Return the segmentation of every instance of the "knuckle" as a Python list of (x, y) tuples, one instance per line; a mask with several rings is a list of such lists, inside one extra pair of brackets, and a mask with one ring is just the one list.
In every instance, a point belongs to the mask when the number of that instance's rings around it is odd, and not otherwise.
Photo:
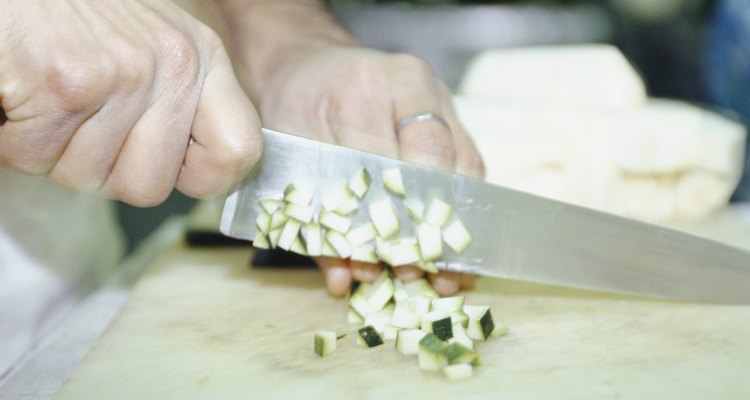
[(394, 59), (396, 64), (399, 65), (400, 69), (406, 71), (410, 71), (416, 74), (426, 76), (433, 76), (433, 72), (432, 68), (429, 63), (420, 58), (410, 54), (403, 53), (401, 54), (396, 54), (392, 56)]
[(120, 66), (118, 76), (118, 84), (129, 89), (136, 89), (152, 83), (155, 69), (155, 63), (152, 55), (136, 51), (129, 51), (121, 56)]
[(412, 133), (408, 135), (408, 143), (405, 144), (415, 149), (418, 149), (419, 153), (441, 161), (446, 164), (452, 165), (455, 163), (456, 155), (454, 144), (450, 135), (442, 132), (438, 132), (431, 129), (415, 129)]
[(162, 50), (164, 67), (169, 74), (179, 76), (184, 75), (195, 76), (199, 68), (199, 52), (196, 45), (192, 39), (176, 29), (166, 29), (160, 33), (159, 40)]
[(150, 207), (158, 205), (165, 201), (172, 191), (173, 185), (163, 182), (158, 182), (154, 180), (144, 179), (130, 179), (132, 180), (121, 181), (114, 184), (107, 191), (108, 196), (137, 207)]
[(59, 102), (65, 111), (76, 113), (98, 107), (104, 98), (106, 91), (110, 86), (114, 70), (106, 58), (102, 58), (95, 61), (81, 58), (69, 57), (61, 57), (47, 66), (45, 75), (47, 85), (52, 94)]

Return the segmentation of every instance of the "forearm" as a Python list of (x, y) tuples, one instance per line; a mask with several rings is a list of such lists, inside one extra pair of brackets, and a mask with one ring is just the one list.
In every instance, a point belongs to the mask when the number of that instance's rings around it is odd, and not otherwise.
[(213, 18), (218, 19), (217, 24), (233, 56), (240, 77), (251, 96), (257, 100), (271, 83), (278, 72), (311, 52), (330, 45), (354, 45), (357, 41), (333, 17), (322, 2), (317, 0), (214, 0)]

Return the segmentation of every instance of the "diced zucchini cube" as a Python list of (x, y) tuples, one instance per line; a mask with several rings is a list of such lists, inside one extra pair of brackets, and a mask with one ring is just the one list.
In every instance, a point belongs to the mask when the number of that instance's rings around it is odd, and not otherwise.
[(335, 213), (325, 211), (321, 211), (319, 217), (318, 222), (325, 227), (337, 232), (344, 234), (348, 231), (351, 225), (351, 219), (347, 217), (339, 215)]
[(337, 338), (336, 333), (332, 331), (324, 330), (320, 330), (315, 332), (314, 337), (314, 349), (315, 353), (322, 357), (327, 355), (336, 350)]
[(406, 193), (400, 169), (399, 167), (387, 169), (382, 171), (382, 175), (384, 186), (390, 191), (395, 194), (404, 197)]
[(335, 231), (327, 231), (325, 237), (326, 235), (326, 242), (329, 243), (336, 253), (340, 258), (349, 258), (351, 255), (351, 246), (344, 235), (334, 230)]
[(421, 294), (429, 297), (436, 298), (440, 296), (437, 293), (427, 280), (422, 278), (404, 284), (404, 288), (408, 291), (410, 297)]
[(490, 335), (494, 337), (500, 337), (504, 336), (509, 333), (509, 328), (505, 325), (501, 323), (495, 322), (493, 321), (495, 326), (494, 327)]
[(466, 330), (464, 326), (459, 323), (453, 323), (453, 337), (449, 340), (449, 344), (454, 342), (459, 343), (465, 347), (469, 349), (474, 349), (474, 343), (472, 339), (468, 335)]
[(437, 298), (433, 299), (431, 303), (431, 310), (436, 311), (452, 312), (453, 311), (462, 310), (465, 300), (465, 296), (458, 295), (460, 296), (453, 296), (449, 297)]
[(452, 322), (450, 316), (443, 312), (439, 311), (436, 311), (425, 314), (422, 318), (421, 329), (429, 333), (433, 333), (441, 340), (445, 341), (449, 339), (453, 336)]
[(370, 305), (365, 297), (359, 293), (355, 293), (350, 297), (349, 301), (349, 305), (354, 311), (358, 313), (364, 321), (365, 316), (375, 311)]
[(387, 324), (384, 328), (383, 333), (382, 335), (384, 340), (393, 340), (397, 339), (398, 332), (403, 329), (396, 327), (392, 326), (391, 324)]
[(278, 247), (283, 249), (289, 251), (297, 238), (301, 227), (301, 223), (295, 220), (290, 219), (285, 224), (278, 241)]
[(468, 327), (468, 324), (469, 318), (467, 314), (461, 310), (457, 310), (450, 312), (451, 320), (454, 325), (459, 324), (463, 326), (464, 328)]
[(393, 263), (392, 262), (392, 247), (390, 243), (379, 237), (375, 237), (375, 250), (378, 257), (383, 261), (389, 264)]
[(390, 322), (393, 326), (406, 329), (412, 329), (420, 327), (420, 317), (405, 303), (401, 303), (396, 306), (392, 317)]
[(362, 168), (352, 177), (349, 183), (349, 187), (351, 190), (357, 197), (362, 198), (367, 192), (369, 188), (371, 182), (371, 178), (369, 172), (364, 168)]
[(313, 257), (322, 256), (322, 229), (320, 224), (309, 223), (305, 225), (302, 231), (305, 240), (306, 246), (306, 250), (309, 256)]
[(258, 233), (254, 239), (253, 240), (253, 247), (260, 249), (268, 249), (270, 248), (270, 244), (268, 240), (264, 234)]
[(445, 366), (442, 370), (444, 375), (447, 379), (452, 381), (459, 380), (467, 379), (473, 377), (473, 369), (472, 365), (468, 364), (455, 364)]
[(281, 228), (283, 228), (284, 224), (288, 221), (289, 217), (285, 214), (282, 209), (277, 209), (271, 216), (271, 221), (269, 227), (268, 226), (269, 231)]
[(313, 191), (307, 188), (299, 186), (292, 184), (287, 186), (284, 192), (284, 200), (289, 203), (292, 203), (305, 206), (310, 204), (312, 200), (313, 195)]
[(338, 258), (339, 256), (338, 254), (331, 244), (327, 241), (323, 241), (322, 245), (321, 246), (321, 254), (322, 256)]
[(368, 245), (362, 245), (358, 246), (352, 246), (351, 260), (356, 261), (377, 264), (378, 260), (372, 247)]
[(442, 246), (441, 228), (437, 226), (426, 223), (418, 225), (417, 232), (417, 238), (421, 254), (422, 260), (427, 261), (435, 260), (441, 258), (443, 253)]
[(450, 344), (443, 350), (443, 354), (445, 355), (447, 359), (449, 364), (459, 364), (472, 363), (477, 357), (477, 353), (473, 350), (468, 348), (457, 342), (453, 342), (455, 343)]
[(420, 369), (431, 371), (438, 371), (448, 364), (446, 356), (442, 352), (448, 345), (432, 333), (427, 333), (419, 342), (419, 347), (418, 352)]
[(434, 262), (430, 261), (419, 261), (414, 264), (414, 265), (428, 273), (438, 273), (439, 271), (437, 267)]
[(379, 277), (372, 283), (367, 292), (366, 297), (371, 309), (376, 310), (381, 310), (389, 302), (393, 295), (394, 291), (393, 283), (388, 272), (384, 270)]
[(410, 297), (409, 298), (406, 303), (414, 312), (420, 319), (426, 314), (429, 313), (431, 299), (433, 299), (429, 295), (418, 294)]
[(431, 201), (425, 213), (424, 218), (424, 222), (440, 227), (442, 227), (447, 222), (451, 215), (452, 207), (447, 203), (439, 199), (435, 198), (431, 200)]
[(425, 207), (423, 202), (417, 198), (409, 198), (404, 201), (404, 205), (410, 217), (416, 222), (421, 223), (423, 220)]
[(468, 336), (475, 340), (486, 340), (494, 328), (494, 322), (490, 310), (488, 306), (477, 306), (465, 305), (463, 309), (465, 313), (469, 316), (469, 320), (467, 330)]
[(294, 253), (299, 254), (304, 256), (308, 256), (305, 246), (299, 236), (297, 236), (289, 250), (290, 251)]
[(398, 331), (395, 345), (397, 350), (401, 353), (407, 355), (417, 354), (419, 351), (419, 342), (427, 333), (419, 329), (404, 329)]
[(269, 232), (270, 228), (271, 218), (270, 214), (263, 212), (257, 216), (256, 220), (256, 224), (259, 232), (265, 234)]
[(459, 219), (455, 219), (444, 228), (442, 233), (443, 239), (447, 245), (457, 253), (461, 253), (472, 243), (472, 236)]
[(278, 246), (278, 242), (280, 238), (282, 231), (281, 227), (277, 229), (271, 230), (268, 235), (269, 240), (271, 247), (271, 248), (275, 248)]
[(386, 327), (389, 323), (390, 318), (381, 310), (369, 313), (365, 316), (364, 325), (372, 326), (376, 331), (382, 335), (384, 332)]
[(369, 222), (352, 229), (347, 232), (346, 236), (352, 246), (356, 246), (361, 245), (369, 241), (373, 240), (377, 236), (377, 232), (373, 224)]
[(269, 215), (273, 213), (278, 209), (279, 209), (282, 203), (282, 201), (281, 200), (271, 199), (263, 199), (259, 201), (260, 206), (264, 209), (264, 211)]
[(333, 212), (347, 202), (355, 197), (354, 193), (346, 186), (342, 186), (325, 193), (321, 197), (321, 203), (323, 207), (326, 211)]
[(388, 239), (399, 231), (400, 227), (398, 216), (391, 200), (387, 198), (369, 204), (369, 210), (368, 208), (370, 217), (380, 237), (384, 239)]
[(360, 325), (364, 322), (364, 318), (356, 311), (350, 306), (348, 309), (347, 314), (347, 323), (352, 324)]
[(355, 197), (353, 197), (346, 202), (335, 209), (334, 212), (337, 214), (344, 216), (351, 214), (359, 209), (359, 200)]
[(284, 208), (284, 214), (291, 218), (303, 223), (310, 223), (315, 213), (314, 208), (309, 205), (301, 205), (293, 203), (287, 203)]
[(373, 347), (378, 346), (383, 344), (383, 340), (380, 334), (373, 327), (368, 325), (358, 330), (357, 341), (358, 344), (363, 345), (370, 348)]
[(421, 254), (417, 243), (410, 241), (403, 240), (398, 243), (391, 246), (391, 265), (395, 267), (405, 265), (415, 264), (421, 260)]

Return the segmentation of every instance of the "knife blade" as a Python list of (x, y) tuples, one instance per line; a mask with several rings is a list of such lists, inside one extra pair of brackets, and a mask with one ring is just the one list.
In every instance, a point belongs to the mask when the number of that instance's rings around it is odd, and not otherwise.
[[(264, 154), (259, 162), (237, 188), (228, 194), (222, 215), (220, 231), (231, 237), (252, 240), (257, 232), (256, 217), (262, 210), (258, 203), (260, 199), (279, 198), (289, 183), (320, 191), (346, 184), (354, 172), (364, 167), (371, 173), (372, 181), (351, 226), (368, 222), (367, 203), (391, 196), (384, 187), (380, 171), (390, 168), (400, 168), (408, 198), (417, 197), (426, 203), (430, 198), (438, 198), (453, 205), (453, 212), (471, 232), (474, 240), (462, 254), (456, 254), (446, 248), (442, 260), (436, 263), (439, 269), (510, 279), (661, 298), (736, 304), (750, 304), (750, 253), (728, 245), (672, 230), (529, 194), (451, 173), (297, 136), (264, 129)], [(400, 205), (398, 211), (401, 224), (400, 237), (414, 237), (414, 224)], [(320, 208), (320, 195), (315, 195), (313, 206)]]

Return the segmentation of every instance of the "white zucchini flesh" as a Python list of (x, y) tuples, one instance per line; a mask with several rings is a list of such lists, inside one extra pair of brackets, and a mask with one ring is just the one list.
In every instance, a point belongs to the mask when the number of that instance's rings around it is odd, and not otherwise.
[(490, 310), (488, 306), (481, 306), (465, 305), (463, 310), (469, 317), (467, 329), (467, 333), (473, 340), (486, 340), (494, 328), (494, 322), (492, 318)]
[(348, 309), (347, 314), (347, 323), (360, 325), (364, 323), (364, 318), (355, 310), (350, 306)]
[(459, 324), (466, 328), (468, 325), (469, 318), (467, 314), (461, 310), (455, 310), (450, 313), (451, 320), (454, 325)]
[(347, 217), (339, 215), (338, 214), (326, 211), (321, 211), (319, 215), (318, 222), (322, 225), (332, 230), (343, 234), (347, 233), (351, 225), (351, 219)]
[(334, 257), (336, 258), (340, 256), (338, 254), (331, 244), (327, 241), (323, 241), (322, 245), (321, 246), (321, 255), (323, 256), (330, 257)]
[(354, 228), (347, 232), (346, 236), (352, 246), (358, 246), (363, 244), (372, 240), (377, 236), (377, 232), (374, 225), (368, 222), (355, 228)]
[(404, 283), (404, 287), (407, 291), (409, 293), (410, 297), (418, 295), (423, 295), (434, 298), (438, 298), (439, 296), (437, 293), (427, 280), (423, 278), (408, 282), (409, 283)]
[(392, 251), (392, 247), (390, 243), (378, 236), (375, 239), (375, 250), (378, 257), (383, 261), (389, 264), (392, 264), (392, 256), (391, 258)]
[(359, 293), (355, 293), (349, 300), (349, 304), (352, 310), (356, 312), (364, 319), (366, 315), (367, 315), (378, 310), (372, 308), (366, 298)]
[(256, 219), (256, 225), (258, 229), (261, 233), (266, 234), (269, 232), (270, 228), (271, 218), (270, 214), (263, 212), (258, 215)]
[(358, 246), (353, 246), (351, 253), (351, 260), (356, 261), (375, 264), (378, 263), (378, 259), (374, 251), (371, 246), (365, 245), (360, 245)]
[(308, 256), (305, 246), (299, 236), (297, 236), (289, 250), (290, 251), (294, 253), (299, 254), (304, 256)]
[(301, 205), (293, 203), (287, 203), (284, 208), (284, 214), (291, 218), (303, 223), (310, 223), (315, 213), (315, 208), (309, 205)]
[(469, 364), (455, 364), (451, 365), (448, 365), (442, 368), (443, 373), (448, 380), (461, 380), (471, 378), (473, 375), (473, 367)]
[(504, 336), (509, 333), (509, 328), (505, 325), (501, 323), (495, 322), (493, 321), (495, 326), (494, 327), (490, 335), (494, 337), (500, 337)]
[(423, 221), (425, 207), (423, 202), (417, 198), (408, 198), (403, 203), (409, 215), (414, 221), (419, 223)]
[(420, 369), (431, 371), (439, 371), (448, 364), (447, 357), (443, 354), (443, 350), (447, 347), (446, 343), (442, 341), (433, 334), (428, 332), (419, 342), (418, 356)]
[(409, 306), (404, 303), (400, 303), (402, 304), (397, 305), (391, 318), (390, 324), (396, 327), (406, 329), (412, 329), (419, 328), (421, 323), (420, 318)]
[(357, 197), (362, 198), (367, 192), (369, 188), (371, 181), (371, 177), (369, 173), (366, 169), (362, 168), (352, 177), (349, 183), (349, 187), (351, 190)]
[(270, 244), (266, 236), (260, 233), (256, 235), (256, 236), (253, 240), (253, 247), (260, 249), (268, 249), (270, 248)]
[(379, 236), (384, 239), (388, 239), (399, 231), (400, 227), (398, 216), (391, 200), (387, 198), (385, 198), (370, 204), (368, 209), (371, 220), (375, 226)]
[(441, 228), (438, 226), (432, 225), (428, 223), (423, 223), (418, 226), (417, 231), (417, 239), (421, 254), (422, 261), (432, 261), (441, 258), (443, 254)]
[(391, 246), (391, 265), (395, 267), (413, 264), (421, 260), (421, 255), (418, 244), (414, 242), (402, 240), (402, 241)]
[(451, 215), (452, 209), (451, 205), (439, 199), (435, 198), (431, 200), (431, 201), (425, 213), (424, 218), (424, 222), (440, 227), (442, 227), (447, 222)]
[(289, 251), (294, 243), (299, 233), (301, 227), (301, 223), (296, 220), (290, 219), (285, 224), (277, 243), (278, 247), (283, 249)]
[(411, 355), (419, 353), (419, 342), (426, 334), (425, 332), (419, 329), (402, 329), (397, 332), (395, 347), (401, 353), (405, 355)]
[(430, 303), (432, 299), (430, 296), (420, 294), (411, 297), (407, 300), (407, 304), (421, 320), (422, 317), (429, 312), (430, 308)]
[(325, 193), (321, 197), (321, 204), (326, 211), (333, 212), (340, 207), (355, 197), (354, 193), (346, 186), (341, 186)]
[(271, 216), (271, 221), (269, 227), (268, 226), (269, 231), (277, 229), (282, 228), (289, 218), (283, 211), (282, 209), (277, 209)]
[(330, 244), (335, 251), (338, 257), (343, 258), (349, 258), (351, 255), (352, 248), (345, 236), (337, 231), (333, 230), (334, 231), (327, 231), (325, 237), (326, 242)]
[(442, 233), (443, 239), (450, 248), (457, 253), (462, 253), (471, 243), (473, 239), (470, 233), (459, 219), (455, 219), (444, 228)]
[(306, 250), (309, 256), (314, 257), (322, 255), (322, 229), (320, 224), (309, 223), (305, 225), (302, 231), (303, 236), (305, 240)]
[(322, 357), (327, 355), (336, 350), (337, 336), (335, 332), (326, 330), (319, 330), (314, 333), (314, 349), (315, 353)]
[(390, 318), (384, 313), (376, 311), (370, 313), (365, 316), (364, 325), (369, 325), (373, 327), (377, 332), (383, 335), (386, 327), (389, 323)]
[(279, 209), (282, 204), (282, 200), (270, 199), (264, 199), (259, 201), (260, 206), (261, 206), (266, 213), (270, 215), (270, 214), (274, 213), (277, 209)]
[(353, 197), (346, 202), (335, 209), (334, 212), (337, 214), (344, 216), (351, 214), (359, 209), (359, 200), (355, 197)]
[(436, 298), (431, 301), (431, 310), (436, 311), (451, 312), (459, 310), (462, 310), (465, 300), (465, 296), (458, 295), (460, 296), (443, 297), (441, 298)]
[(460, 344), (469, 349), (473, 350), (475, 349), (474, 345), (474, 341), (469, 337), (466, 330), (462, 324), (458, 323), (453, 323), (453, 337), (447, 343), (451, 343), (455, 342)]
[(397, 195), (401, 196), (405, 196), (406, 192), (403, 181), (400, 168), (396, 168), (387, 169), (382, 171), (382, 177), (384, 185), (388, 190)]
[(313, 191), (305, 187), (294, 185), (296, 184), (291, 184), (285, 189), (284, 196), (284, 200), (287, 202), (305, 206), (310, 204), (312, 200), (313, 196)]
[(394, 293), (394, 287), (387, 271), (384, 271), (368, 289), (366, 297), (368, 303), (373, 310), (380, 310), (387, 305)]
[(389, 324), (387, 324), (384, 328), (383, 334), (382, 335), (384, 340), (394, 340), (397, 338), (398, 332), (402, 329)]
[(280, 238), (282, 231), (281, 227), (280, 229), (275, 229), (270, 231), (268, 235), (269, 240), (271, 247), (271, 248), (275, 248), (278, 246), (278, 242)]

